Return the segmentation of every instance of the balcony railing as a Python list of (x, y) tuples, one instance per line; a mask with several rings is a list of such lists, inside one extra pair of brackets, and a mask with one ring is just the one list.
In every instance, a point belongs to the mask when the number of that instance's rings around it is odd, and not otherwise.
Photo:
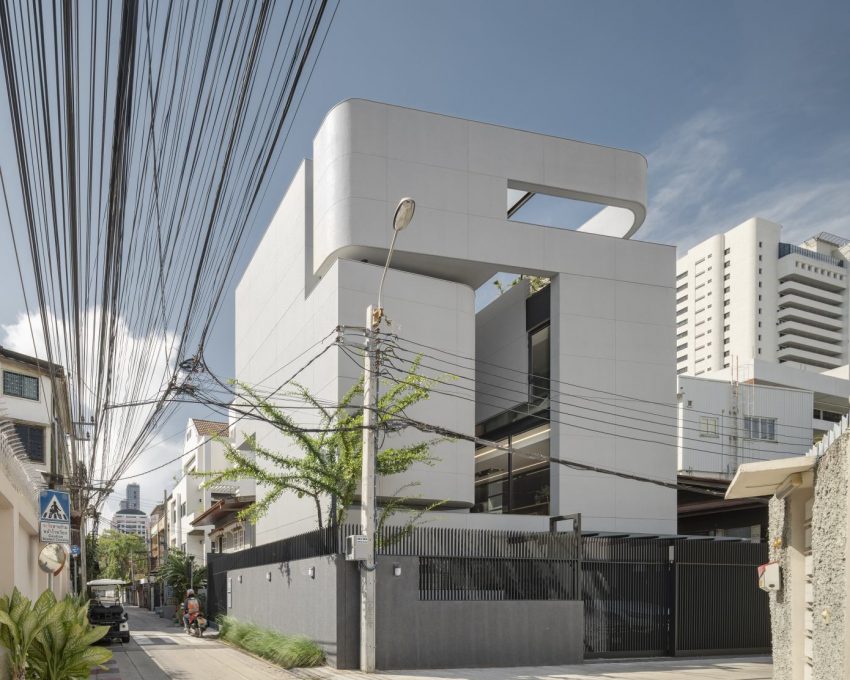
[(830, 256), (824, 255), (811, 250), (790, 244), (780, 242), (778, 248), (778, 257), (782, 258), (788, 255), (795, 254), (800, 255), (838, 267), (844, 268), (845, 264), (843, 260), (839, 260)]

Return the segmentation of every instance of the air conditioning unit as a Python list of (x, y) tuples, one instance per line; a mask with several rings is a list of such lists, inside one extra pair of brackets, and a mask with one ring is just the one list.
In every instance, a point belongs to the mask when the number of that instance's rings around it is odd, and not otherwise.
[(349, 561), (366, 561), (370, 552), (369, 538), (361, 533), (356, 535), (350, 535), (346, 537), (345, 559)]

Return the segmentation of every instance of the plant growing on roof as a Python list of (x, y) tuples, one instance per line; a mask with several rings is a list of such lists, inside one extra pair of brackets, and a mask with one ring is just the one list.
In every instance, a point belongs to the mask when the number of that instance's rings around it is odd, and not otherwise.
[[(308, 431), (253, 387), (240, 382), (235, 383), (243, 394), (244, 408), (256, 411), (300, 449), (301, 455), (284, 455), (261, 446), (252, 434), (239, 449), (224, 439), (226, 458), (230, 465), (226, 470), (195, 474), (207, 478), (202, 486), (208, 487), (225, 482), (252, 479), (265, 488), (265, 493), (240, 513), (240, 519), (254, 522), (268, 512), (272, 504), (286, 493), (313, 500), (318, 528), (344, 519), (346, 509), (353, 504), (361, 474), (363, 412), (357, 400), (362, 399), (363, 384), (361, 379), (333, 406), (326, 406), (305, 387), (297, 384), (289, 396), (317, 410), (320, 425)], [(429, 397), (431, 386), (440, 379), (423, 376), (419, 371), (421, 358), (417, 358), (402, 378), (392, 380), (378, 402), (378, 427), (388, 429), (393, 421), (404, 416), (405, 410)], [(417, 463), (432, 465), (435, 461), (430, 450), (439, 438), (396, 447), (381, 447), (376, 456), (377, 475), (391, 475), (404, 472)], [(404, 499), (396, 499), (385, 508), (385, 514), (404, 508)], [(326, 515), (322, 503), (323, 498), (331, 499)]]

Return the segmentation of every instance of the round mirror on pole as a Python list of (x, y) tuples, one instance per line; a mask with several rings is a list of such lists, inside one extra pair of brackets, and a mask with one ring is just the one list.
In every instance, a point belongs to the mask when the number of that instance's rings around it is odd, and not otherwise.
[(54, 543), (46, 545), (39, 554), (38, 563), (41, 570), (54, 576), (59, 574), (64, 568), (67, 558), (67, 553), (63, 544)]

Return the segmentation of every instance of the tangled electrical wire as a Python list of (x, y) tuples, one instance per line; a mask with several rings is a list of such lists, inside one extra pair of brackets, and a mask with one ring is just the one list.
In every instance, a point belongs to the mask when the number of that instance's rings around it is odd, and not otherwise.
[[(186, 395), (182, 366), (201, 352), (220, 312), (248, 234), (255, 221), (338, 6), (338, 0), (315, 0), (175, 3), (171, 0), (127, 0), (117, 3), (36, 0), (31, 3), (0, 2), (0, 58), (6, 98), (0, 113), (8, 119), (11, 132), (10, 152), (0, 167), (0, 180), (35, 354), (50, 366), (65, 366), (64, 377), (50, 368), (54, 391), (65, 378), (70, 403), (72, 482), (78, 508), (99, 507), (116, 482), (150, 442), (172, 405)], [(152, 393), (150, 403), (131, 409), (107, 409), (114, 402), (138, 402)]]

